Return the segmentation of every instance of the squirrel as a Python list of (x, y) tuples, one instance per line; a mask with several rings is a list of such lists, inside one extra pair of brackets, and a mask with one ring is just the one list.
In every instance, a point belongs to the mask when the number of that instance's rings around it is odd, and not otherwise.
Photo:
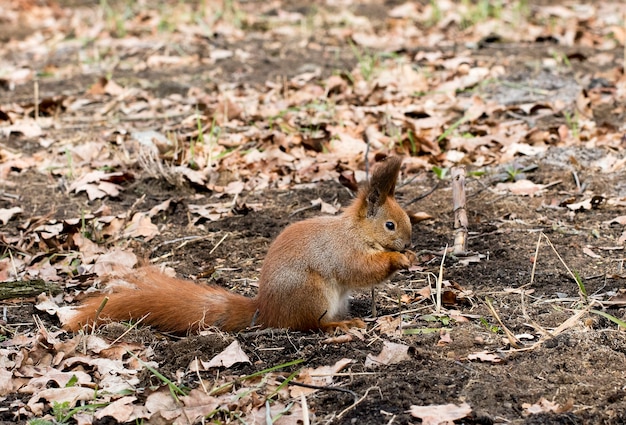
[(348, 296), (352, 290), (371, 287), (382, 282), (400, 269), (407, 269), (415, 259), (415, 254), (409, 250), (412, 230), (410, 218), (394, 198), (396, 182), (402, 163), (402, 157), (391, 156), (374, 166), (370, 180), (361, 187), (353, 203), (337, 216), (321, 216), (294, 223), (286, 227), (270, 246), (261, 269), (257, 297), (249, 298), (216, 286), (203, 285), (167, 276), (153, 267), (141, 268), (123, 279), (133, 286), (114, 289), (105, 305), (96, 317), (104, 296), (89, 297), (64, 327), (75, 332), (86, 325), (98, 325), (107, 320), (119, 321), (143, 319), (142, 323), (149, 325), (161, 331), (182, 334), (213, 326), (225, 331), (239, 331), (252, 326), (307, 331), (320, 329), (329, 332), (339, 328), (345, 330), (351, 327), (366, 327), (361, 319), (343, 319), (348, 307)]

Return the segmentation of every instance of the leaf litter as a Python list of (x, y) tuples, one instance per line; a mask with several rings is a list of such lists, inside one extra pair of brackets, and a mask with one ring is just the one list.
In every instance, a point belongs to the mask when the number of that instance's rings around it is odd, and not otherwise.
[[(22, 1), (0, 3), (3, 19), (0, 74), (0, 144), (2, 279), (7, 282), (40, 279), (65, 283), (63, 294), (7, 302), (2, 325), (0, 381), (1, 419), (64, 418), (91, 424), (112, 416), (117, 422), (152, 421), (190, 423), (203, 419), (292, 423), (304, 418), (368, 423), (409, 422), (411, 414), (428, 424), (463, 419), (471, 422), (525, 420), (533, 414), (548, 424), (572, 413), (580, 422), (623, 421), (623, 363), (626, 343), (619, 319), (623, 317), (623, 229), (623, 106), (626, 83), (623, 73), (624, 6), (610, 1), (588, 4), (504, 2), (483, 9), (470, 2), (399, 3), (392, 7), (354, 2), (311, 4), (224, 2), (137, 7), (102, 4), (97, 8)], [(405, 202), (437, 188), (415, 207), (426, 211), (414, 241), (424, 270), (437, 274), (435, 251), (442, 250), (450, 236), (448, 187), (428, 170), (466, 163), (477, 176), (470, 186), (471, 242), (476, 261), (448, 259), (443, 314), (433, 315), (434, 284), (416, 270), (396, 276), (376, 300), (383, 315), (369, 331), (333, 336), (285, 333), (231, 336), (241, 362), (228, 353), (213, 352), (218, 342), (183, 352), (194, 357), (176, 367), (169, 337), (130, 327), (109, 341), (97, 335), (70, 335), (57, 330), (71, 301), (141, 262), (158, 259), (191, 279), (205, 278), (251, 296), (266, 246), (285, 224), (306, 215), (334, 214), (351, 200), (348, 192), (331, 182), (343, 180), (347, 187), (366, 178), (366, 164), (377, 154), (407, 155), (399, 191)], [(556, 251), (535, 253), (531, 236), (539, 230), (550, 233)], [(506, 330), (540, 340), (517, 350), (503, 337)], [(353, 314), (369, 316), (368, 297), (355, 293)], [(493, 369), (513, 366), (509, 385)], [(217, 368), (206, 363), (220, 355), (230, 360)], [(481, 301), (491, 298), (498, 324)], [(33, 318), (23, 310), (36, 303), (40, 312)], [(618, 320), (589, 314), (591, 306)], [(307, 358), (304, 368), (290, 361)], [(164, 371), (165, 381), (149, 370)]]

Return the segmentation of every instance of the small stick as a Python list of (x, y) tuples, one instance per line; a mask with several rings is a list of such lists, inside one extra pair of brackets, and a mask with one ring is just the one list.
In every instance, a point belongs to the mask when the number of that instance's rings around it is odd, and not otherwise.
[(37, 75), (34, 79), (34, 106), (35, 108), (34, 113), (34, 117), (36, 123), (38, 121), (39, 111), (39, 83)]
[(376, 294), (375, 287), (372, 287), (371, 290), (371, 313), (373, 318), (376, 318), (377, 316), (377, 311), (376, 300), (375, 298)]
[(308, 405), (307, 402), (306, 397), (303, 392), (302, 394), (301, 392), (301, 397), (302, 417), (303, 425), (310, 425), (310, 421)]
[(448, 247), (446, 244), (440, 265), (439, 273), (437, 277), (436, 286), (436, 313), (439, 314), (441, 313), (442, 297), (443, 273), (443, 268)]
[(367, 389), (364, 395), (350, 406), (349, 406), (343, 410), (343, 411), (338, 414), (337, 419), (341, 419), (342, 416), (355, 407), (365, 399), (368, 395), (371, 389), (377, 389), (380, 391), (379, 387), (374, 386)]
[(485, 303), (490, 311), (492, 315), (498, 322), (502, 328), (506, 335), (509, 342), (512, 347), (517, 349), (521, 348), (517, 339), (514, 334), (510, 331), (502, 321), (499, 315), (488, 298), (486, 298)]
[(230, 233), (226, 233), (217, 243), (211, 250), (209, 253), (209, 255), (213, 253), (221, 244), (226, 238), (229, 234)]
[(465, 183), (465, 166), (456, 166), (451, 169), (452, 183), (453, 206), (454, 216), (454, 236), (453, 255), (464, 255), (467, 251), (467, 245), (468, 223), (466, 208)]
[(95, 315), (91, 333), (95, 333), (95, 331), (97, 327), (97, 323), (100, 315), (102, 311), (106, 305), (109, 300), (109, 296), (106, 296), (102, 301), (99, 306), (97, 310)]

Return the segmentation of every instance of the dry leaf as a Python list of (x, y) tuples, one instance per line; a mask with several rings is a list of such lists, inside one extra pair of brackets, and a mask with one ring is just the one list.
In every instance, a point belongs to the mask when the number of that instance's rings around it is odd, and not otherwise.
[(139, 212), (134, 215), (130, 223), (127, 227), (124, 233), (124, 237), (134, 238), (139, 237), (143, 237), (146, 242), (151, 240), (156, 236), (160, 234), (157, 226), (152, 223), (149, 213)]
[(542, 396), (539, 401), (534, 404), (524, 403), (522, 404), (522, 408), (524, 409), (526, 414), (533, 414), (548, 413), (552, 412), (557, 413), (562, 413), (570, 410), (572, 406), (568, 402), (566, 405), (562, 406), (554, 402), (549, 401)]
[(44, 408), (44, 403), (40, 402), (41, 398), (51, 404), (55, 402), (60, 403), (68, 402), (70, 407), (74, 407), (78, 401), (84, 401), (93, 400), (94, 394), (94, 389), (86, 387), (72, 386), (74, 387), (52, 388), (47, 388), (34, 394), (28, 402), (28, 406), (35, 415), (42, 415)]
[(422, 221), (429, 220), (433, 218), (433, 216), (425, 212), (418, 212), (414, 213), (409, 213), (410, 218), (412, 223), (417, 223)]
[(395, 318), (388, 316), (384, 316), (379, 318), (378, 318), (376, 322), (379, 327), (381, 334), (389, 336), (396, 336), (401, 335), (401, 329), (400, 327), (403, 319), (399, 316)]
[(538, 195), (545, 189), (545, 185), (536, 184), (531, 181), (526, 179), (522, 179), (511, 183), (498, 183), (496, 186), (496, 190), (501, 191), (509, 191), (513, 194), (518, 195), (533, 196)]
[(452, 341), (449, 331), (445, 330), (446, 329), (441, 329), (440, 332), (440, 337), (437, 343), (437, 346), (445, 346), (451, 343)]
[(206, 370), (213, 367), (223, 367), (228, 368), (237, 363), (251, 363), (248, 357), (242, 349), (238, 341), (234, 340), (227, 348), (217, 355), (212, 358), (209, 362), (201, 362), (205, 369)]
[(376, 356), (368, 354), (365, 361), (365, 368), (371, 368), (382, 365), (389, 365), (399, 363), (403, 361), (410, 360), (411, 356), (408, 354), (409, 346), (402, 344), (395, 343), (387, 341), (383, 341), (384, 345), (382, 351)]
[(410, 411), (411, 415), (422, 420), (422, 425), (447, 425), (452, 424), (453, 421), (467, 417), (472, 411), (470, 405), (464, 402), (459, 405), (452, 404), (421, 406), (412, 405)]
[[(319, 386), (326, 386), (332, 384), (334, 375), (338, 373), (353, 361), (352, 359), (343, 358), (335, 363), (334, 365), (328, 366), (321, 366), (314, 369), (306, 368), (302, 370), (296, 379), (299, 382)], [(293, 387), (290, 391), (291, 397), (300, 397), (301, 394), (307, 395), (316, 391), (315, 389), (300, 387)]]
[(102, 276), (114, 273), (124, 274), (130, 272), (133, 267), (137, 264), (137, 258), (135, 254), (130, 251), (127, 251), (116, 249), (100, 256), (96, 261), (93, 270), (98, 276)]
[(5, 208), (0, 209), (0, 220), (4, 226), (5, 225), (6, 225), (10, 219), (14, 217), (15, 215), (20, 214), (22, 213), (22, 209), (19, 207), (12, 207), (14, 208), (4, 209)]
[(626, 215), (623, 215), (607, 221), (605, 223), (610, 225), (611, 224), (615, 223), (621, 225), (626, 225)]
[(101, 419), (107, 416), (114, 418), (119, 423), (125, 423), (136, 418), (133, 418), (134, 407), (133, 402), (137, 400), (137, 398), (133, 396), (126, 396), (114, 401), (97, 412), (95, 416), (96, 418)]
[(480, 351), (482, 352), (473, 353), (468, 355), (467, 358), (470, 360), (477, 360), (485, 362), (497, 363), (501, 363), (503, 361), (503, 357), (500, 356), (496, 354), (488, 352), (489, 351)]
[(583, 253), (592, 258), (599, 259), (603, 257), (597, 254), (589, 247), (583, 247), (582, 252), (583, 250)]

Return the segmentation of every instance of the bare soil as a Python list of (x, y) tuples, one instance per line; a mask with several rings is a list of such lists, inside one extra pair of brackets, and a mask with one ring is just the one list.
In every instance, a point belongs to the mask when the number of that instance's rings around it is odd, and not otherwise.
[[(318, 423), (358, 424), (421, 423), (408, 413), (410, 406), (467, 402), (474, 409), (471, 416), (455, 423), (474, 424), (626, 424), (626, 334), (607, 318), (589, 313), (553, 338), (550, 334), (588, 304), (567, 267), (578, 274), (590, 299), (606, 300), (624, 288), (623, 251), (618, 243), (624, 227), (609, 221), (624, 214), (624, 204), (601, 203), (597, 208), (572, 211), (563, 204), (569, 197), (577, 201), (597, 195), (606, 199), (625, 199), (624, 173), (601, 173), (590, 164), (610, 150), (579, 147), (549, 149), (546, 154), (488, 169), (488, 174), (467, 181), (467, 209), (470, 221), (469, 250), (481, 255), (480, 260), (467, 264), (457, 258), (446, 257), (442, 276), (458, 292), (465, 291), (466, 296), (453, 299), (445, 307), (469, 316), (469, 322), (449, 322), (450, 342), (440, 342), (440, 333), (384, 336), (373, 330), (374, 318), (365, 339), (341, 344), (324, 343), (328, 335), (286, 331), (178, 337), (143, 329), (130, 336), (153, 347), (160, 372), (172, 378), (195, 357), (208, 360), (236, 338), (253, 362), (230, 368), (233, 375), (244, 375), (295, 359), (304, 359), (307, 367), (327, 366), (343, 358), (353, 359), (344, 376), (336, 378), (333, 387), (349, 390), (364, 399), (338, 420), (335, 415), (355, 403), (353, 395), (330, 388), (319, 390), (307, 399)], [(247, 211), (212, 222), (191, 223), (187, 203), (199, 191), (211, 199), (212, 194), (190, 184), (178, 186), (147, 177), (137, 167), (134, 181), (127, 181), (119, 197), (88, 203), (84, 194), (68, 194), (51, 173), (32, 171), (10, 174), (6, 188), (16, 187), (23, 215), (2, 228), (3, 236), (20, 236), (20, 224), (28, 220), (76, 218), (105, 204), (115, 213), (130, 209), (142, 195), (141, 209), (146, 209), (172, 198), (171, 208), (159, 216), (160, 235), (148, 243), (134, 240), (129, 246), (147, 261), (156, 259), (174, 268), (180, 276), (221, 285), (254, 297), (254, 283), (269, 244), (287, 224), (320, 213), (309, 206), (316, 199), (348, 205), (352, 195), (337, 182), (318, 183), (307, 188), (244, 193), (241, 200), (264, 205), (259, 211)], [(453, 216), (449, 180), (440, 181), (430, 172), (412, 174), (398, 189), (398, 198), (405, 204), (436, 187), (434, 191), (406, 208), (429, 213), (433, 218), (414, 225), (413, 244), (419, 258), (419, 269), (400, 273), (376, 290), (377, 315), (402, 315), (417, 328), (435, 326), (422, 316), (433, 311), (432, 300), (418, 299), (410, 303), (397, 301), (403, 294), (412, 297), (439, 273), (442, 248), (452, 243)], [(230, 63), (209, 78), (227, 82), (231, 76), (259, 86), (271, 79), (296, 75), (307, 62), (327, 70), (354, 65), (354, 57), (344, 45), (339, 54), (302, 52), (295, 43), (276, 52), (262, 48), (262, 40), (243, 40), (238, 47), (255, 53), (246, 64)], [(534, 71), (533, 60), (551, 56), (553, 46), (538, 43), (532, 46), (490, 45), (476, 56), (509, 58), (504, 81), (534, 80), (543, 84), (567, 84), (582, 67), (594, 67), (583, 61), (564, 73), (548, 74)], [(149, 83), (157, 97), (206, 79), (206, 69), (173, 69), (168, 72), (118, 75), (129, 84)], [(536, 197), (516, 196), (495, 191), (494, 185), (509, 168), (536, 165), (526, 176), (537, 184), (548, 185), (546, 191)], [(37, 314), (49, 327), (59, 326), (57, 318), (33, 309), (34, 298), (2, 302), (7, 308), (6, 323), (23, 329), (34, 326), (32, 315)], [(381, 351), (384, 339), (409, 345), (411, 360), (371, 370), (365, 367), (366, 356)], [(83, 90), (92, 75), (69, 80), (40, 82), (42, 99)], [(542, 397), (563, 406), (563, 411), (526, 415), (523, 405), (537, 403)], [(370, 319), (370, 293), (354, 293), (351, 315)], [(593, 112), (606, 128), (618, 128), (625, 115), (610, 108)], [(26, 138), (13, 135), (2, 142), (10, 148), (32, 153), (39, 148)], [(18, 103), (31, 99), (30, 86), (0, 93)], [(494, 98), (519, 96), (503, 85), (489, 88)], [(526, 335), (518, 349), (510, 346), (502, 326), (516, 335)], [(604, 312), (626, 321), (624, 307), (604, 304)], [(499, 361), (468, 360), (469, 355), (485, 351), (496, 354)], [(539, 236), (544, 233), (554, 246), (554, 251), (543, 241), (533, 272), (533, 260)], [(198, 387), (198, 374), (186, 372), (181, 382), (190, 388)], [(537, 127), (555, 130), (566, 118), (536, 122)], [(12, 424), (14, 412), (0, 408), (0, 419)], [(206, 236), (186, 244), (170, 243), (191, 235)], [(80, 128), (83, 136), (103, 130), (97, 125)], [(364, 8), (361, 12), (374, 19), (378, 10)], [(59, 138), (71, 139), (75, 133), (65, 128)], [(585, 192), (579, 191), (574, 175), (585, 185)], [(492, 304), (502, 323), (489, 310), (486, 300)], [(12, 206), (12, 200), (2, 199), (0, 207)], [(155, 384), (146, 373), (145, 386)], [(598, 255), (593, 258), (583, 249), (589, 248)], [(115, 335), (117, 329), (103, 329)], [(5, 256), (11, 247), (2, 247)]]
[[(363, 395), (370, 387), (378, 388), (338, 423), (387, 423), (394, 415), (398, 423), (416, 422), (407, 412), (411, 406), (466, 401), (474, 408), (474, 415), (463, 423), (487, 424), (500, 422), (556, 424), (623, 423), (626, 409), (623, 366), (626, 353), (626, 336), (604, 317), (590, 315), (585, 322), (553, 338), (541, 337), (539, 330), (555, 328), (572, 316), (580, 303), (578, 287), (554, 253), (544, 243), (538, 257), (534, 280), (531, 286), (532, 260), (540, 231), (546, 234), (568, 266), (579, 273), (588, 294), (600, 295), (619, 291), (624, 286), (619, 253), (600, 250), (601, 258), (590, 259), (581, 249), (588, 246), (598, 248), (614, 246), (622, 228), (605, 224), (622, 213), (621, 207), (607, 207), (575, 213), (566, 209), (550, 207), (551, 200), (560, 200), (576, 189), (568, 168), (557, 168), (544, 159), (533, 162), (540, 166), (532, 179), (543, 184), (557, 183), (543, 197), (525, 198), (498, 195), (483, 187), (481, 179), (468, 182), (468, 207), (471, 237), (468, 249), (486, 256), (476, 263), (464, 265), (449, 258), (444, 269), (444, 278), (473, 293), (469, 298), (449, 307), (485, 319), (451, 325), (451, 343), (438, 345), (439, 335), (399, 335), (389, 340), (409, 345), (412, 360), (378, 369), (372, 374), (362, 374), (367, 353), (376, 353), (383, 347), (380, 337), (336, 345), (322, 343), (328, 336), (278, 330), (266, 335), (192, 336), (181, 339), (143, 331), (141, 338), (154, 347), (160, 372), (172, 377), (195, 357), (210, 359), (236, 337), (253, 360), (253, 365), (237, 366), (230, 372), (243, 375), (302, 357), (310, 367), (332, 364), (342, 358), (355, 359), (349, 370), (355, 375), (336, 380), (335, 386)], [(188, 279), (220, 265), (228, 265), (209, 281), (253, 296), (255, 289), (241, 280), (255, 278), (269, 243), (286, 224), (317, 213), (310, 210), (291, 215), (318, 198), (348, 204), (351, 195), (338, 184), (325, 184), (315, 188), (248, 195), (247, 202), (263, 201), (263, 210), (204, 224), (203, 228), (189, 226), (181, 192), (150, 180), (139, 180), (117, 200), (106, 202), (114, 208), (128, 208), (139, 194), (147, 193), (146, 207), (172, 197), (181, 200), (167, 215), (165, 232), (149, 244), (137, 243), (136, 250), (149, 258), (170, 254), (168, 263)], [(451, 241), (452, 214), (448, 184), (440, 184), (440, 188), (411, 207), (432, 213), (433, 219), (414, 226), (414, 248), (416, 252), (440, 250)], [(398, 307), (398, 294), (409, 294), (424, 287), (424, 273), (438, 274), (439, 258), (427, 253), (420, 254), (423, 272), (403, 272), (377, 290), (378, 315), (395, 315), (416, 309), (432, 310), (430, 300)], [(77, 215), (86, 204), (57, 190), (45, 190), (39, 174), (27, 174), (22, 197), (24, 210), (46, 216), (39, 205), (49, 205), (49, 212), (60, 217)], [(308, 400), (320, 422), (354, 402), (350, 395), (322, 389)], [(484, 304), (488, 297), (505, 325), (515, 334), (530, 334), (546, 342), (527, 351), (508, 348), (502, 333), (491, 326), (500, 326)], [(582, 169), (578, 177), (603, 196), (616, 196), (620, 186), (620, 176), (602, 176)], [(568, 412), (533, 415), (524, 420), (521, 405), (536, 403), (541, 397), (573, 406)], [(399, 199), (406, 201), (427, 192), (437, 181), (425, 174), (399, 188)], [(27, 301), (8, 305), (8, 323), (29, 323), (33, 308)], [(354, 316), (370, 317), (370, 294), (356, 293), (351, 311)], [(501, 363), (468, 361), (467, 355), (485, 350), (499, 354)], [(205, 234), (211, 237), (176, 249), (166, 242), (193, 234)], [(624, 308), (607, 308), (607, 312), (624, 320)], [(184, 384), (191, 387), (197, 386), (195, 374), (186, 374)], [(417, 327), (430, 325), (413, 312)], [(527, 295), (507, 290), (526, 287)], [(229, 236), (214, 250), (223, 235)], [(58, 324), (53, 317), (42, 318)], [(561, 152), (564, 158), (572, 152)]]

